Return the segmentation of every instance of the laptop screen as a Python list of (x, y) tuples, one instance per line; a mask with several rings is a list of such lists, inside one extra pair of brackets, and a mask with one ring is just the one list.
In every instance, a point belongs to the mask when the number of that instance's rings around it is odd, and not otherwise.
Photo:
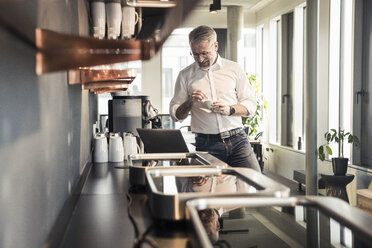
[(137, 128), (137, 131), (141, 139), (144, 144), (144, 151), (147, 153), (178, 153), (189, 152), (189, 150), (184, 139), (180, 130), (176, 129), (151, 129)]

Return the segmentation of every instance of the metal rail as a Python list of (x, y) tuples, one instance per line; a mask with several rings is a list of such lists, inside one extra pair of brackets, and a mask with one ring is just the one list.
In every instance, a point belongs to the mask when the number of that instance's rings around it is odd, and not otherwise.
[[(372, 216), (355, 207), (351, 206), (344, 201), (340, 199), (332, 197), (314, 197), (308, 196), (306, 197), (294, 197), (284, 198), (262, 197), (258, 198), (226, 197), (202, 198), (191, 200), (186, 203), (187, 209), (189, 214), (201, 246), (204, 248), (210, 248), (214, 246), (211, 243), (200, 219), (199, 220), (198, 210), (210, 208), (235, 208), (246, 207), (250, 208), (265, 207), (284, 207), (288, 206), (292, 207), (299, 206), (310, 207), (317, 210), (348, 228), (355, 234), (369, 244), (372, 244)], [(313, 238), (315, 237), (307, 237), (307, 239)]]

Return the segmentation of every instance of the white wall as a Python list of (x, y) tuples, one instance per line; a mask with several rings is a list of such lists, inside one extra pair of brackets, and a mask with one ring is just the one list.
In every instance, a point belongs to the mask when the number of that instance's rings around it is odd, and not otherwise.
[(163, 113), (162, 110), (162, 77), (161, 50), (150, 60), (142, 62), (142, 95), (146, 95), (150, 97), (150, 101), (155, 108), (159, 110), (159, 113)]

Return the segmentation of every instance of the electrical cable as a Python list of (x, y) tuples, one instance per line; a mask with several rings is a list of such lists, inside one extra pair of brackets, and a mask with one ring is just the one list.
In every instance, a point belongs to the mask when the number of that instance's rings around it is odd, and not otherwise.
[(137, 225), (134, 219), (131, 211), (131, 207), (133, 200), (131, 196), (127, 193), (126, 195), (128, 200), (128, 210), (127, 208), (129, 218), (133, 226), (135, 233), (135, 239), (137, 239), (139, 235), (139, 233)]
[(126, 194), (128, 201), (128, 215), (131, 222), (133, 226), (135, 234), (135, 239), (133, 247), (136, 248), (140, 248), (142, 244), (146, 243), (150, 245), (151, 247), (155, 248), (159, 248), (159, 245), (153, 240), (145, 237), (150, 233), (154, 226), (153, 224), (149, 226), (145, 232), (141, 235), (139, 234), (139, 230), (137, 224), (134, 219), (131, 209), (131, 206), (133, 202), (133, 200), (129, 193)]

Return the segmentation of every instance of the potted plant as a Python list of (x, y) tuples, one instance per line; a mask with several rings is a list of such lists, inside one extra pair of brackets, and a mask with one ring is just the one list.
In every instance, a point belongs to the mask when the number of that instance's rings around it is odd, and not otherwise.
[(254, 138), (255, 136), (258, 140), (262, 134), (261, 128), (263, 119), (263, 111), (268, 109), (267, 108), (267, 102), (264, 98), (260, 90), (260, 83), (256, 80), (256, 76), (254, 75), (249, 75), (247, 72), (246, 75), (251, 86), (255, 89), (257, 97), (257, 106), (255, 112), (253, 113), (248, 117), (242, 117), (242, 122), (245, 127), (246, 130), (248, 130), (247, 133), (248, 137)]
[(331, 129), (324, 134), (325, 140), (326, 138), (327, 143), (319, 146), (318, 151), (319, 160), (324, 161), (325, 159), (325, 152), (332, 156), (333, 153), (331, 148), (329, 145), (334, 142), (338, 144), (338, 157), (332, 157), (332, 165), (333, 171), (335, 175), (345, 175), (347, 170), (348, 158), (344, 158), (343, 150), (344, 146), (344, 140), (347, 139), (348, 143), (353, 144), (359, 148), (360, 144), (358, 137), (342, 129), (337, 130), (335, 129)]

